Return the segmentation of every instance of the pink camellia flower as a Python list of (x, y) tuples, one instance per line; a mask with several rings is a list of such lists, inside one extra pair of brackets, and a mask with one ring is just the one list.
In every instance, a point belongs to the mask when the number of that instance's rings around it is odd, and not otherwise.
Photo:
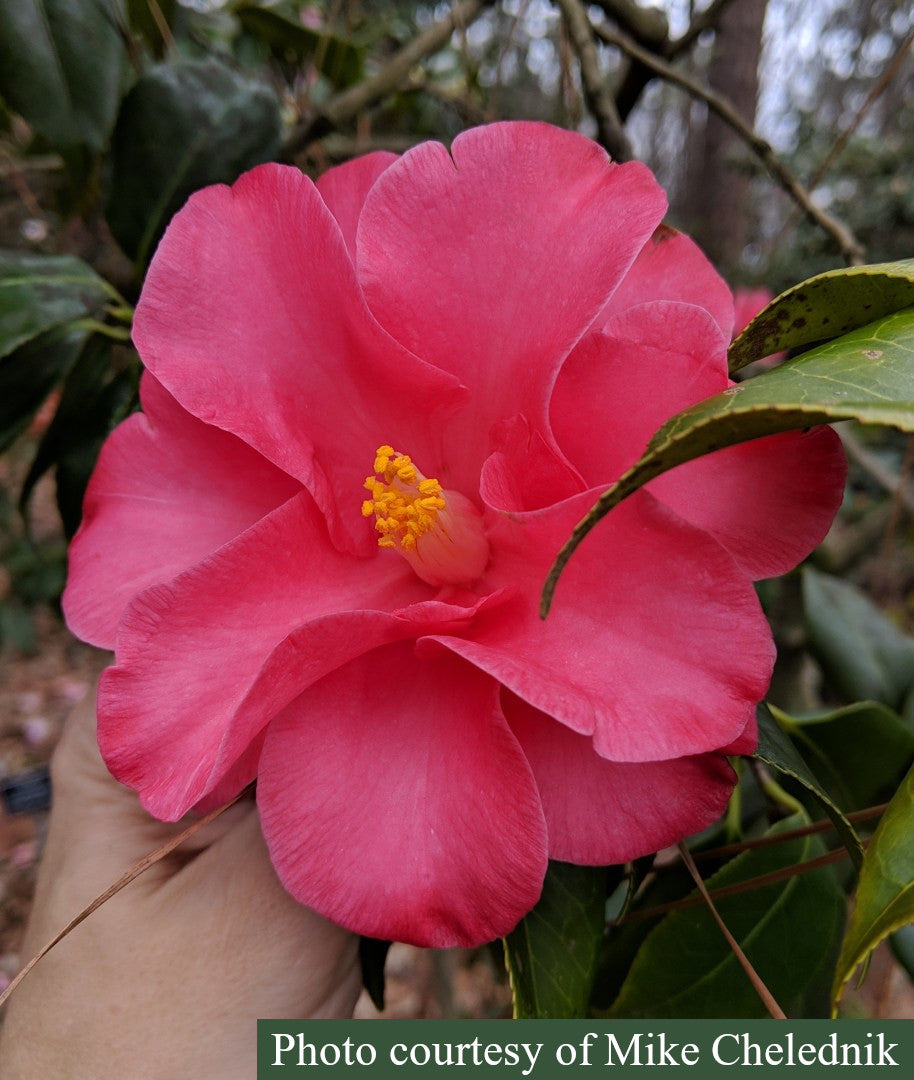
[(315, 184), (291, 167), (267, 166), (193, 196), (160, 243), (136, 313), (134, 337), (145, 364), (143, 411), (118, 427), (102, 451), (73, 548), (65, 607), (70, 626), (84, 639), (117, 651), (100, 687), (99, 740), (109, 768), (164, 820), (225, 799), (256, 777), (263, 831), (279, 876), (293, 896), (341, 924), (368, 935), (436, 946), (478, 943), (509, 931), (538, 899), (548, 858), (587, 864), (613, 864), (660, 848), (706, 826), (722, 812), (734, 780), (724, 755), (754, 748), (754, 709), (769, 681), (774, 649), (751, 582), (792, 568), (823, 536), (841, 497), (844, 463), (832, 431), (778, 435), (723, 451), (668, 473), (614, 511), (571, 559), (546, 622), (538, 617), (539, 592), (558, 549), (597, 497), (640, 454), (650, 434), (674, 412), (728, 386), (725, 356), (734, 314), (729, 290), (688, 238), (660, 226), (665, 197), (642, 164), (614, 165), (591, 140), (544, 124), (502, 123), (464, 132), (449, 151), (431, 142), (402, 155), (372, 154), (330, 171)]

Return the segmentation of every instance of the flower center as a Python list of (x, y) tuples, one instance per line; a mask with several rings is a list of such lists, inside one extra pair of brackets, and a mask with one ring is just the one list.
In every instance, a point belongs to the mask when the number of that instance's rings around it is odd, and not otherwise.
[(444, 490), (437, 479), (425, 477), (408, 457), (386, 444), (376, 450), (373, 475), (367, 477), (364, 485), (371, 497), (362, 502), (362, 515), (367, 518), (373, 517), (379, 547), (394, 549), (407, 560), (421, 579), (433, 585), (467, 585), (476, 580), (484, 570), (489, 558), (489, 546), (481, 516), (471, 502), (458, 492)]

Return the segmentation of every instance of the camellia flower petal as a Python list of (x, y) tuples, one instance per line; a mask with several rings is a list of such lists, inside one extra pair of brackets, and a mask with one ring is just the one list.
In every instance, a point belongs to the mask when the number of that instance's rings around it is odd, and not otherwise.
[(735, 779), (725, 754), (753, 749), (755, 706), (765, 693), (775, 653), (752, 581), (793, 567), (825, 534), (841, 497), (844, 461), (831, 431), (770, 437), (704, 458), (656, 480), (606, 519), (568, 565), (548, 621), (537, 616), (543, 578), (572, 527), (671, 414), (728, 386), (724, 351), (733, 326), (732, 296), (692, 241), (660, 224), (666, 200), (643, 165), (615, 165), (587, 138), (538, 123), (498, 123), (463, 133), (449, 150), (429, 142), (402, 155), (374, 154), (328, 171), (316, 185), (292, 167), (261, 166), (234, 184), (199, 191), (172, 222), (151, 265), (133, 330), (144, 363), (143, 414), (127, 419), (104, 446), (72, 553), (64, 611), (77, 634), (117, 652), (99, 687), (99, 742), (109, 768), (165, 820), (228, 798), (255, 777), (264, 833), (280, 879), (296, 898), (362, 934), (438, 946), (476, 944), (509, 931), (538, 899), (548, 858), (599, 865), (641, 856), (707, 826), (722, 812)]

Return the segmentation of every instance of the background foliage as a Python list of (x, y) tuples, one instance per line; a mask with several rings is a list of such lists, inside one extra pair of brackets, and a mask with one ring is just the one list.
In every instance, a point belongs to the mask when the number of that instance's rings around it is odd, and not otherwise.
[[(848, 263), (886, 263), (914, 256), (914, 113), (913, 12), (904, 0), (708, 0), (595, 0), (466, 0), (438, 4), (385, 0), (24, 0), (0, 6), (0, 451), (6, 454), (0, 494), (0, 633), (7, 655), (36, 647), (30, 613), (56, 599), (63, 584), (65, 544), (60, 536), (29, 533), (30, 501), (41, 478), (51, 473), (65, 535), (78, 528), (82, 495), (102, 440), (135, 406), (140, 363), (129, 341), (133, 305), (161, 231), (191, 192), (271, 159), (296, 163), (312, 175), (365, 150), (402, 150), (429, 136), (447, 140), (466, 126), (499, 118), (540, 118), (592, 134), (618, 159), (637, 156), (649, 162), (671, 194), (670, 222), (695, 236), (734, 285), (781, 289)], [(914, 597), (912, 442), (894, 429), (858, 428), (841, 432), (853, 464), (844, 512), (811, 566), (759, 588), (780, 649), (758, 756), (746, 762), (727, 818), (691, 846), (724, 919), (787, 1014), (826, 1016), (859, 962), (887, 935), (906, 970), (914, 971), (913, 920)], [(506, 942), (519, 1015), (764, 1016), (764, 1007), (704, 906), (682, 862), (668, 854), (599, 872), (555, 866), (540, 906)], [(821, 310), (846, 312), (864, 288), (874, 290), (897, 343), (892, 416), (843, 413), (912, 430), (911, 313), (891, 314), (914, 303), (914, 269), (901, 261), (895, 269), (826, 279)], [(845, 355), (844, 339), (748, 387), (772, 416), (795, 408), (809, 364)], [(668, 445), (703, 452), (694, 416), (653, 449), (664, 468), (674, 463)], [(734, 346), (734, 369), (772, 351), (759, 329)], [(365, 945), (366, 981), (380, 997), (385, 947)], [(846, 937), (846, 916), (861, 865), (858, 900)]]

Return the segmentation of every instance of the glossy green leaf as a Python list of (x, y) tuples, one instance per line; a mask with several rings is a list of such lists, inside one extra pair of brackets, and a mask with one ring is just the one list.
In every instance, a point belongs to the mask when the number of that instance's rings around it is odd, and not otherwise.
[(888, 806), (868, 846), (858, 885), (855, 904), (836, 970), (833, 999), (835, 1009), (854, 970), (865, 960), (875, 947), (891, 933), (914, 922), (914, 768), (906, 777)]
[(599, 1015), (605, 1014), (610, 1008), (620, 992), (632, 963), (644, 941), (663, 916), (651, 916), (644, 913), (687, 896), (694, 888), (692, 878), (682, 863), (676, 862), (647, 880), (639, 890), (636, 899), (628, 906), (627, 917), (616, 926), (613, 920), (620, 917), (613, 912), (608, 930), (601, 945), (595, 978), (590, 1000), (591, 1007)]
[(50, 329), (99, 312), (108, 298), (108, 286), (89, 266), (74, 256), (38, 255), (15, 251), (0, 251), (0, 358), (7, 356), (20, 346)]
[(124, 101), (113, 136), (111, 190), (106, 219), (123, 250), (140, 264), (145, 263), (171, 217), (194, 191), (209, 184), (234, 181), (245, 170), (276, 157), (280, 135), (279, 101), (268, 86), (248, 79), (219, 62), (182, 60), (157, 66), (137, 82)]
[(154, 15), (151, 0), (126, 0), (126, 11), (129, 27), (136, 34), (140, 36), (147, 46), (157, 58), (161, 58), (166, 50), (167, 42), (163, 32), (168, 33), (173, 26), (177, 4), (177, 0), (155, 0), (158, 10)]
[(789, 717), (790, 731), (807, 761), (829, 792), (849, 810), (865, 809), (890, 796), (914, 760), (914, 730), (894, 711), (877, 702), (858, 702), (843, 708), (811, 715)]
[(759, 741), (755, 756), (760, 760), (800, 783), (806, 790), (810, 792), (833, 823), (837, 833), (857, 869), (862, 865), (863, 855), (862, 846), (854, 828), (801, 755), (784, 729), (792, 726), (791, 718), (776, 708), (762, 703), (757, 710)]
[(607, 513), (654, 478), (676, 466), (716, 450), (767, 435), (845, 419), (855, 419), (863, 423), (891, 425), (914, 432), (914, 308), (888, 316), (815, 349), (696, 404), (671, 418), (651, 439), (643, 456), (601, 496), (586, 517), (577, 525), (556, 560), (544, 587), (541, 608), (547, 615), (560, 573), (580, 542)]
[(504, 940), (506, 956), (513, 991), (515, 1018), (571, 1018), (585, 1016), (605, 925), (605, 908), (608, 874), (607, 869), (578, 866), (550, 861), (540, 901)]
[(372, 1002), (379, 1012), (385, 1009), (385, 967), (387, 955), (392, 943), (386, 940), (361, 936), (359, 940), (359, 955), (362, 983)]
[(848, 700), (868, 699), (882, 702), (895, 709), (901, 707), (914, 682), (914, 638), (904, 634), (855, 585), (806, 567), (803, 573), (803, 598), (810, 645), (831, 683)]
[(139, 363), (117, 370), (112, 365), (112, 341), (103, 335), (93, 335), (86, 343), (65, 381), (55, 415), (42, 437), (20, 493), (20, 507), (24, 508), (36, 483), (49, 468), (56, 467), (56, 489), (58, 506), (67, 536), (72, 537), (80, 524), (84, 493), (103, 442), (112, 429), (125, 415), (135, 401), (139, 374)]
[(96, 152), (104, 147), (117, 115), (126, 49), (117, 22), (122, 17), (118, 0), (8, 0), (0, 5), (0, 96), (52, 145), (61, 149), (79, 143)]
[(331, 32), (313, 29), (286, 17), (278, 11), (243, 1), (232, 9), (246, 31), (266, 44), (278, 59), (301, 64), (306, 62), (311, 64), (338, 87), (346, 87), (359, 80), (362, 74), (362, 52), (352, 43)]
[(735, 371), (756, 360), (780, 351), (832, 340), (894, 312), (914, 305), (914, 259), (904, 261), (833, 270), (809, 279), (783, 293), (758, 314), (731, 344), (729, 351), (730, 371)]
[(32, 417), (49, 393), (74, 362), (83, 344), (85, 333), (64, 328), (56, 327), (33, 338), (0, 361), (0, 452), (6, 449), (27, 427)]
[[(788, 1016), (809, 1016), (821, 1010), (820, 989), (824, 979), (830, 979), (836, 940), (844, 919), (844, 900), (831, 868), (827, 867), (716, 901), (718, 911), (763, 981)], [(707, 908), (702, 904), (669, 913), (649, 934), (638, 953), (609, 1016), (616, 1018), (760, 1018), (769, 1015)], [(706, 881), (712, 891), (796, 865), (821, 853), (821, 841), (809, 835), (743, 852)], [(767, 835), (792, 830), (808, 822), (800, 813), (779, 823)]]

